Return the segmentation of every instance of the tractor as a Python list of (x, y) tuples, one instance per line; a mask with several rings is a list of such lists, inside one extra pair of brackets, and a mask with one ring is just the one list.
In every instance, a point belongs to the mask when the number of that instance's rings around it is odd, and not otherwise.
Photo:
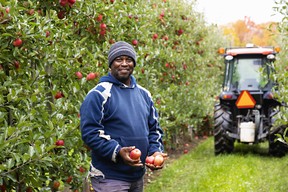
[(274, 95), (277, 90), (277, 82), (273, 82), (271, 77), (275, 71), (273, 68), (273, 64), (280, 49), (276, 47), (260, 47), (249, 44), (245, 47), (220, 48), (218, 53), (223, 56), (225, 64), (224, 79), (220, 95), (218, 96), (214, 108), (214, 143), (215, 155), (232, 153), (234, 149), (234, 145), (236, 141), (242, 143), (252, 145), (267, 141), (269, 142), (269, 154), (276, 156), (284, 156), (288, 151), (285, 143), (281, 142), (276, 134), (284, 135), (286, 126), (273, 126), (276, 119), (276, 115), (284, 104), (276, 99)]

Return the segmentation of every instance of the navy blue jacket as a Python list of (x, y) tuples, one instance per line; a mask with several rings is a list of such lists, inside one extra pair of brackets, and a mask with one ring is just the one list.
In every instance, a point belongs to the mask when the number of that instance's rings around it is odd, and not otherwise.
[(126, 165), (121, 160), (117, 161), (116, 157), (121, 147), (130, 146), (135, 146), (142, 151), (141, 160), (144, 164), (147, 155), (150, 155), (157, 151), (163, 152), (162, 138), (163, 132), (159, 125), (157, 112), (152, 101), (149, 91), (137, 84), (135, 78), (131, 75), (131, 86), (129, 87), (120, 82), (110, 74), (101, 78), (99, 84), (91, 90), (90, 90), (82, 104), (80, 109), (81, 121), (81, 131), (83, 142), (90, 147), (92, 152), (92, 175), (102, 176), (108, 179), (116, 179), (126, 181), (135, 181), (141, 178), (145, 172), (145, 167), (134, 167)]

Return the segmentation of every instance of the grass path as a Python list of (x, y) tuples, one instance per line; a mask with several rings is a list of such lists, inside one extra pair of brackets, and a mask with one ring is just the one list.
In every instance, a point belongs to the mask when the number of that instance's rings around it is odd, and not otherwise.
[(154, 178), (152, 182), (145, 187), (145, 192), (203, 192), (275, 192), (284, 192), (288, 191), (288, 156), (280, 158), (271, 157), (267, 155), (268, 144), (264, 143), (252, 146), (240, 144), (236, 144), (234, 153), (229, 155), (214, 156), (213, 138), (209, 138), (198, 146), (188, 154), (182, 156), (178, 159), (166, 165), (157, 179)]

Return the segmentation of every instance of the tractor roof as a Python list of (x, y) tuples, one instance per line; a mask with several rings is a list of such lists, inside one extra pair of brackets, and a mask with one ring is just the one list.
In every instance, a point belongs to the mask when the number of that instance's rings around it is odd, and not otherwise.
[(226, 50), (226, 54), (234, 56), (244, 54), (259, 54), (266, 55), (270, 54), (275, 53), (272, 47), (244, 47), (242, 48), (227, 48)]

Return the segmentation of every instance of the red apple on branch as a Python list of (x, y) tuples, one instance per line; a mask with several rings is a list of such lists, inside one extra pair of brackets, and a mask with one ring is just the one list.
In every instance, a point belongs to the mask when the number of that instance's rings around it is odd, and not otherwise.
[(68, 0), (60, 0), (59, 3), (61, 6), (66, 7), (64, 6), (68, 5)]
[(19, 38), (18, 38), (13, 41), (13, 45), (16, 47), (20, 47), (22, 44), (23, 43), (21, 39)]
[(90, 73), (86, 76), (86, 80), (89, 81), (90, 80), (94, 80), (96, 78), (96, 74), (92, 72)]
[(54, 189), (58, 189), (60, 186), (60, 182), (56, 180), (53, 182), (53, 187)]
[(78, 79), (82, 79), (83, 77), (82, 73), (78, 71), (78, 72), (75, 73), (75, 75), (76, 75)]
[(138, 43), (138, 42), (135, 38), (133, 41), (132, 39), (132, 43), (135, 47)]
[(57, 146), (64, 146), (64, 140), (57, 140), (56, 143)]
[(68, 0), (68, 2), (70, 5), (71, 7), (74, 3), (75, 5), (76, 0)]
[(100, 26), (101, 31), (102, 30), (106, 30), (107, 27), (105, 23), (101, 23)]
[(154, 35), (153, 33), (152, 39), (155, 40), (158, 38), (158, 34), (156, 32)]
[(71, 182), (73, 178), (74, 177), (70, 176), (66, 179), (66, 181), (68, 184), (71, 183)]
[(57, 99), (59, 99), (65, 96), (64, 95), (61, 91), (59, 91), (55, 94), (54, 98)]
[(98, 22), (102, 21), (103, 17), (103, 15), (101, 14), (99, 14), (96, 19)]
[(84, 169), (81, 165), (81, 167), (79, 167), (79, 171), (82, 173), (86, 172), (85, 171), (85, 167)]
[(14, 61), (14, 65), (16, 69), (19, 69), (20, 68), (20, 64), (19, 61)]

